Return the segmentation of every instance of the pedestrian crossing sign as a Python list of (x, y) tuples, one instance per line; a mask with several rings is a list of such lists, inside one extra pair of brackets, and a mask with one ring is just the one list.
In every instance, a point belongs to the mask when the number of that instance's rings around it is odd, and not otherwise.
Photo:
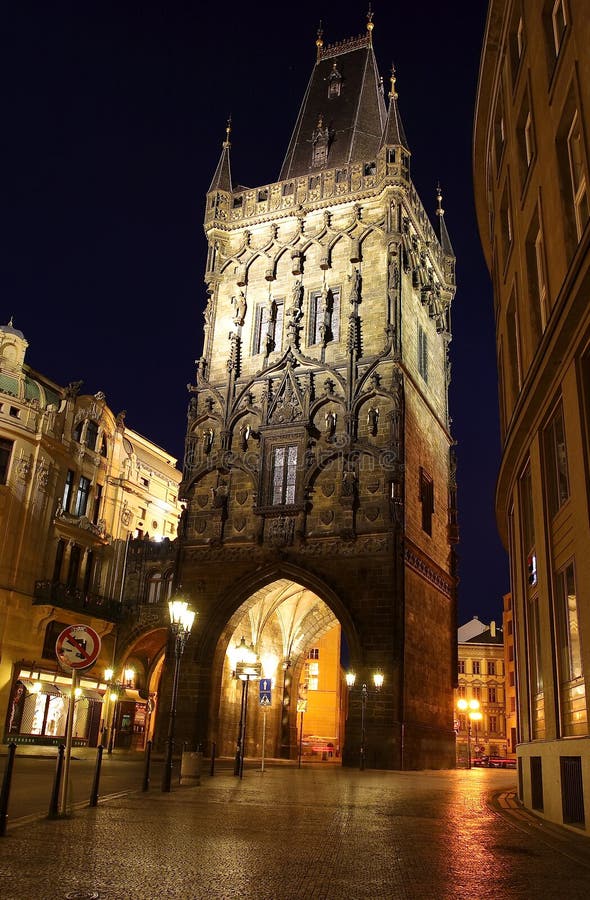
[(268, 678), (264, 678), (260, 680), (259, 687), (259, 703), (261, 707), (270, 706), (271, 702), (272, 680)]

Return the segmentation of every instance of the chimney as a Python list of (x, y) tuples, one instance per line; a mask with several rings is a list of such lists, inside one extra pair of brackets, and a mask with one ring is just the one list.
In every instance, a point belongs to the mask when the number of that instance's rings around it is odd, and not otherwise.
[(490, 633), (492, 638), (496, 638), (496, 625), (495, 621), (491, 621), (490, 624)]

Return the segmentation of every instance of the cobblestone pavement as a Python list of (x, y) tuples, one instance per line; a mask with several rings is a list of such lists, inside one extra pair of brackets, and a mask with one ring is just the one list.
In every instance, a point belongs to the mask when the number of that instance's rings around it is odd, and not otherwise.
[(514, 774), (491, 770), (396, 773), (329, 768), (276, 768), (261, 772), (248, 769), (242, 782), (225, 771), (212, 778), (203, 775), (201, 787), (176, 787), (171, 794), (163, 794), (154, 786), (149, 794), (133, 793), (57, 821), (40, 820), (10, 829), (0, 843), (0, 896), (5, 900), (52, 900), (69, 896), (105, 900), (153, 900), (163, 898), (231, 900), (374, 900), (470, 898), (481, 900), (511, 898), (588, 898), (590, 894), (590, 840), (544, 823), (514, 808)]

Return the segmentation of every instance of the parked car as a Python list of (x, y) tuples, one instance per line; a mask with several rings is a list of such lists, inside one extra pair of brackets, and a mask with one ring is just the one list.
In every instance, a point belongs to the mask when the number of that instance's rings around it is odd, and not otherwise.
[(512, 758), (486, 755), (472, 759), (472, 766), (479, 767), (501, 768), (505, 769), (510, 768), (516, 768), (516, 759)]

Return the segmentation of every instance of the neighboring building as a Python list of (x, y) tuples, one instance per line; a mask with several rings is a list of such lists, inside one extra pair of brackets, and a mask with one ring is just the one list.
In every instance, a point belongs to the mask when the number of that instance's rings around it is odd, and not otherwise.
[[(267, 755), (297, 755), (297, 697), (310, 650), (336, 626), (341, 630), (342, 656), (357, 673), (357, 687), (350, 692), (346, 722), (333, 720), (331, 736), (343, 733), (343, 761), (358, 764), (361, 735), (362, 684), (367, 681), (367, 762), (382, 767), (446, 767), (454, 764), (453, 687), (456, 680), (455, 543), (457, 539), (455, 475), (448, 406), (450, 307), (455, 290), (454, 260), (439, 195), (435, 231), (411, 181), (409, 145), (401, 123), (393, 75), (387, 108), (372, 45), (371, 14), (365, 35), (326, 47), (319, 32), (316, 58), (278, 181), (247, 189), (235, 185), (230, 172), (230, 128), (206, 199), (205, 230), (208, 242), (204, 349), (191, 390), (183, 486), (187, 509), (180, 556), (180, 580), (200, 613), (190, 654), (183, 659), (178, 706), (179, 740), (217, 744), (217, 753), (233, 753), (240, 712), (240, 686), (232, 679), (234, 647), (243, 634), (261, 658), (273, 658), (273, 706), (266, 721)], [(261, 714), (257, 703), (248, 704), (247, 753), (260, 753)], [(381, 692), (372, 691), (371, 674), (378, 669), (385, 675)], [(330, 684), (337, 685), (341, 662), (334, 655)]]
[[(63, 389), (25, 364), (27, 340), (11, 323), (0, 327), (0, 714), (4, 738), (27, 743), (57, 743), (64, 733), (70, 677), (58, 667), (55, 652), (56, 637), (69, 624), (91, 625), (103, 639), (99, 662), (82, 676), (83, 697), (76, 705), (75, 736), (79, 743), (96, 744), (103, 719), (104, 669), (112, 665), (117, 624), (126, 616), (123, 587), (131, 538), (144, 534), (168, 546), (175, 537), (181, 509), (178, 499), (179, 474), (172, 456), (124, 425), (124, 412), (115, 418), (102, 395), (79, 395), (80, 382)], [(142, 677), (139, 668), (127, 697), (134, 710)]]
[(590, 673), (590, 520), (588, 463), (590, 443), (590, 248), (589, 201), (590, 19), (587, 0), (491, 0), (481, 63), (474, 136), (474, 172), (476, 205), (481, 238), (494, 287), (503, 451), (496, 496), (497, 517), (503, 540), (509, 550), (518, 697), (519, 794), (525, 805), (550, 820), (583, 829), (590, 825), (590, 753), (587, 680)]
[[(458, 687), (455, 693), (455, 709), (458, 699), (477, 700), (482, 719), (471, 724), (471, 757), (494, 756), (507, 757), (505, 695), (505, 675), (504, 650), (502, 629), (493, 621), (487, 626), (475, 616), (471, 621), (458, 628)], [(457, 724), (457, 755), (459, 764), (467, 760), (468, 731), (469, 725), (468, 716), (459, 710), (456, 714)]]
[(517, 737), (518, 732), (517, 725), (517, 705), (516, 672), (514, 635), (514, 620), (512, 608), (512, 596), (508, 592), (503, 598), (503, 625), (504, 647), (505, 679), (506, 734), (509, 754), (515, 754), (518, 742)]

